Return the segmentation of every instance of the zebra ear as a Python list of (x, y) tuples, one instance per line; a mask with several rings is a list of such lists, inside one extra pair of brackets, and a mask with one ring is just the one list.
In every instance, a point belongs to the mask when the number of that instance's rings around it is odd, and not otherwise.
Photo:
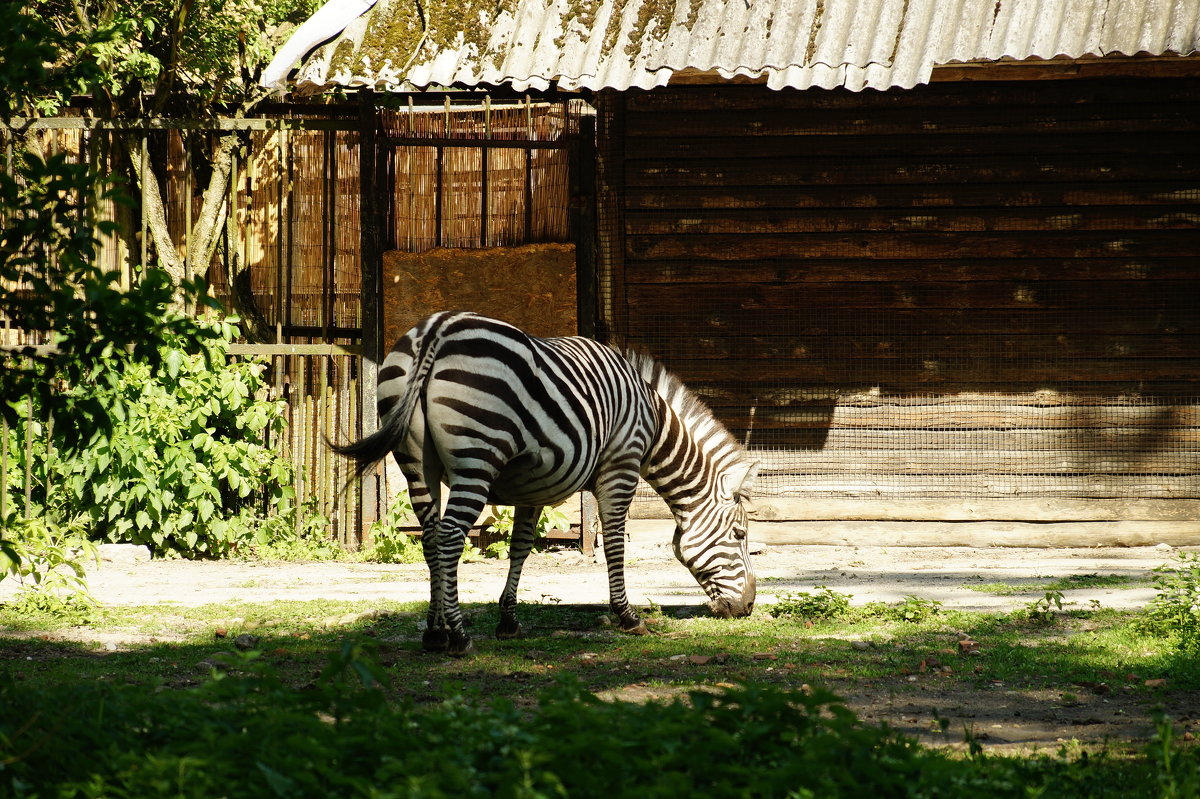
[(721, 475), (720, 482), (722, 493), (726, 496), (737, 498), (746, 495), (757, 474), (760, 464), (759, 460), (746, 460), (739, 463)]

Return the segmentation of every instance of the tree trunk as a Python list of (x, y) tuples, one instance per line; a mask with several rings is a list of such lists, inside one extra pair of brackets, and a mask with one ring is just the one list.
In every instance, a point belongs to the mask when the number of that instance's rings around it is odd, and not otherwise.
[[(187, 256), (195, 276), (206, 277), (218, 244), (228, 210), (226, 202), (234, 154), (240, 144), (238, 133), (233, 131), (216, 133), (217, 139), (212, 158), (210, 182), (203, 192), (201, 208), (185, 241)], [(170, 234), (159, 178), (150, 164), (144, 164), (135, 138), (128, 136), (125, 140), (128, 155), (140, 190), (142, 213), (156, 251), (160, 265), (177, 283), (185, 278), (185, 262)]]
[[(241, 148), (241, 137), (235, 130), (216, 133), (216, 143), (212, 151), (210, 179), (202, 194), (201, 208), (184, 243), (192, 273), (196, 276), (206, 278), (214, 256), (222, 241), (223, 233), (230, 210), (227, 203), (235, 153)], [(126, 138), (126, 146), (141, 193), (142, 212), (162, 268), (178, 283), (186, 277), (185, 262), (170, 234), (165, 205), (160, 188), (160, 176), (154, 174), (153, 166), (142, 162), (136, 138)], [(249, 275), (241, 266), (233, 242), (227, 242), (229, 271), (229, 298), (233, 311), (241, 317), (244, 335), (253, 340), (263, 340), (270, 328), (261, 312), (249, 287)]]

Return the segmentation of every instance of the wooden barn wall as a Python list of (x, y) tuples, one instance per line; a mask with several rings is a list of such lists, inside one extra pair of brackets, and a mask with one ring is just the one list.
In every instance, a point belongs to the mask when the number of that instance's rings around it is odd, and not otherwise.
[(1194, 499), (1200, 496), (1200, 159), (1200, 81), (1193, 79), (1111, 79), (1043, 82), (935, 84), (904, 92), (774, 91), (752, 86), (682, 87), (601, 97), (601, 287), (608, 333), (663, 358), (764, 461), (759, 492), (807, 499), (1034, 498)]

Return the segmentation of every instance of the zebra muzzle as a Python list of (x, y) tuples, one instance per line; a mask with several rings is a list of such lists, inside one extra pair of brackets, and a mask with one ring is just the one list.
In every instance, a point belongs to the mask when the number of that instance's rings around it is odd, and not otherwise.
[(720, 596), (709, 602), (710, 613), (719, 618), (736, 618), (748, 616), (752, 613), (756, 595), (756, 579), (753, 573), (748, 573), (741, 598), (733, 598), (725, 596)]

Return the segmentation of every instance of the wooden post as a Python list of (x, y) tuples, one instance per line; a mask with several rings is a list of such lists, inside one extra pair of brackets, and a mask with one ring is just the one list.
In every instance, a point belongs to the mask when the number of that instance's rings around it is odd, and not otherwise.
[(595, 214), (596, 176), (595, 123), (594, 118), (585, 116), (580, 119), (580, 132), (576, 145), (570, 149), (570, 180), (571, 236), (576, 248), (577, 302), (577, 324), (579, 335), (596, 338), (597, 323), (596, 219)]
[[(378, 121), (372, 90), (363, 90), (360, 95), (360, 206), (361, 276), (360, 289), (362, 348), (360, 379), (360, 403), (361, 435), (368, 435), (377, 429), (376, 385), (382, 345), (382, 245), (379, 234), (381, 228), (377, 182), (379, 167), (376, 136)], [(379, 518), (381, 501), (376, 474), (371, 471), (362, 477), (362, 528), (366, 527)]]

